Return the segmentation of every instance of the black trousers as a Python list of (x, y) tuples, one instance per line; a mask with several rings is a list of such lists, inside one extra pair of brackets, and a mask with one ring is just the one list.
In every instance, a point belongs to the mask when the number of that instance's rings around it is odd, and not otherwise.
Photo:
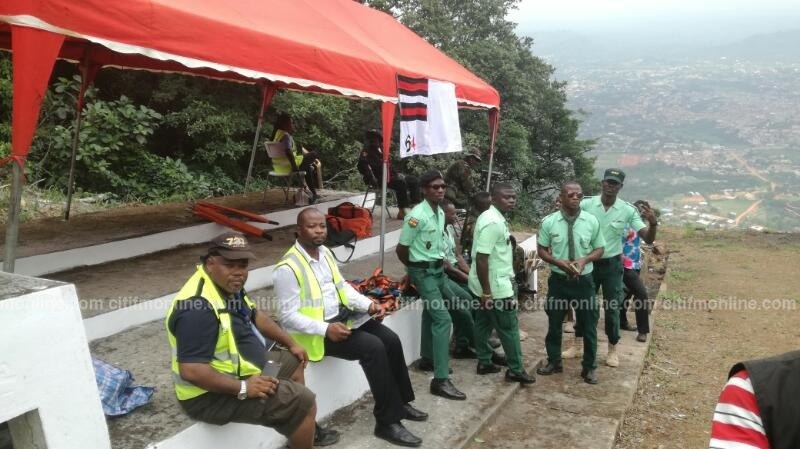
[(318, 156), (316, 152), (311, 151), (303, 155), (303, 159), (298, 169), (304, 171), (305, 171), (305, 180), (306, 184), (311, 191), (315, 193), (317, 188), (322, 187), (317, 185), (316, 166), (313, 164), (318, 160)]
[(399, 208), (408, 208), (412, 204), (420, 203), (420, 193), (418, 177), (412, 176), (394, 176), (391, 181), (387, 185), (387, 187), (395, 191)]
[(390, 329), (377, 321), (369, 320), (360, 327), (353, 330), (351, 335), (344, 341), (336, 342), (325, 339), (325, 355), (350, 360), (358, 360), (365, 374), (375, 401), (374, 414), (378, 423), (385, 425), (399, 422), (405, 415), (403, 405), (414, 400), (415, 398), (403, 352), (402, 344), (398, 336)]
[(620, 326), (626, 326), (628, 322), (626, 313), (630, 306), (631, 298), (633, 299), (633, 308), (635, 312), (637, 328), (639, 333), (646, 334), (650, 332), (649, 319), (649, 315), (650, 307), (648, 299), (648, 292), (640, 277), (639, 270), (625, 269), (623, 275), (623, 281), (626, 292), (625, 299), (620, 310)]

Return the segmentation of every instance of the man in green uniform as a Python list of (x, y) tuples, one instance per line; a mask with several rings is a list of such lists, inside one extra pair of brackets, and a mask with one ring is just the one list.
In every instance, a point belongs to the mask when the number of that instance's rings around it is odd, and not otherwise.
[(525, 371), (522, 358), (517, 311), (518, 305), (514, 292), (513, 257), (509, 229), (503, 214), (512, 210), (516, 201), (516, 193), (509, 183), (496, 183), (492, 189), (492, 206), (478, 217), (475, 226), (474, 242), (472, 252), (472, 263), (469, 275), (468, 285), (473, 295), (480, 298), (480, 307), (476, 314), (475, 336), (478, 359), (477, 374), (487, 374), (499, 372), (500, 367), (491, 362), (492, 351), (487, 341), (492, 330), (496, 329), (506, 356), (508, 368), (505, 374), (505, 380), (531, 385), (536, 379)]
[(563, 184), (560, 193), (561, 209), (545, 217), (539, 229), (537, 251), (540, 258), (551, 265), (551, 272), (548, 282), (548, 292), (545, 308), (548, 319), (548, 332), (545, 341), (548, 359), (547, 365), (536, 370), (541, 376), (563, 372), (561, 352), (562, 323), (570, 305), (574, 308), (581, 324), (584, 343), (581, 377), (588, 383), (596, 384), (597, 323), (599, 319), (599, 309), (595, 296), (595, 290), (592, 277), (593, 263), (602, 256), (605, 243), (596, 217), (580, 210), (580, 202), (583, 197), (581, 186), (576, 181)]
[(453, 385), (449, 378), (449, 343), (451, 327), (451, 319), (444, 298), (451, 295), (446, 286), (447, 278), (443, 270), (445, 213), (439, 205), (444, 197), (446, 184), (441, 173), (435, 170), (427, 172), (420, 177), (420, 185), (423, 191), (424, 200), (414, 207), (405, 218), (396, 252), (399, 259), (406, 267), (411, 283), (416, 287), (424, 306), (422, 321), (422, 329), (431, 328), (431, 349), (434, 368), (434, 377), (430, 385), (431, 393), (448, 399), (465, 400), (466, 396)]
[[(623, 297), (623, 269), (621, 257), (622, 249), (621, 241), (624, 234), (626, 225), (630, 225), (646, 243), (650, 244), (655, 240), (657, 221), (654, 213), (650, 207), (643, 208), (641, 215), (633, 205), (617, 197), (626, 175), (621, 169), (611, 168), (605, 171), (601, 186), (601, 195), (584, 198), (579, 207), (583, 210), (595, 216), (598, 220), (606, 244), (603, 257), (594, 263), (593, 277), (596, 290), (603, 289), (605, 330), (608, 340), (608, 352), (606, 364), (611, 367), (617, 367), (619, 363), (616, 346), (620, 339), (619, 312)], [(577, 349), (565, 351), (564, 358), (577, 357)], [(576, 331), (576, 344), (581, 336), (580, 331)], [(580, 320), (576, 319), (576, 327), (581, 328)], [(642, 217), (648, 221), (649, 225), (645, 224)]]

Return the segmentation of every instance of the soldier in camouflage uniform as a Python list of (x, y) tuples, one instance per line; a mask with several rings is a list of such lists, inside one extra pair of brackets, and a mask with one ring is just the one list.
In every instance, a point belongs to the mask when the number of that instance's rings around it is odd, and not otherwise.
[(464, 158), (453, 163), (447, 170), (445, 174), (445, 181), (448, 187), (444, 197), (450, 200), (458, 209), (465, 209), (469, 207), (469, 201), (476, 189), (476, 175), (475, 170), (481, 162), (480, 151), (476, 149), (473, 152), (466, 154)]

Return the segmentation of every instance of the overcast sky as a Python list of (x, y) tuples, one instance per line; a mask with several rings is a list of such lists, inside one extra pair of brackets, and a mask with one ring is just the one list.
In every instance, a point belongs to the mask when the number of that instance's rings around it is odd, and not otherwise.
[(800, 28), (800, 0), (521, 0), (518, 10), (512, 12), (508, 18), (518, 23), (522, 32), (558, 30), (588, 31), (613, 28), (623, 24), (633, 24), (645, 28), (652, 26), (658, 27), (692, 23), (696, 26), (714, 26), (736, 28), (745, 27), (755, 32)]

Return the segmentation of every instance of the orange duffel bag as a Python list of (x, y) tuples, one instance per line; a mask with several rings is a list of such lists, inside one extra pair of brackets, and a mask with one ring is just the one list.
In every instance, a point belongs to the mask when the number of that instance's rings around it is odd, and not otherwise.
[(332, 216), (349, 219), (358, 218), (368, 218), (372, 223), (372, 215), (369, 209), (357, 206), (350, 202), (345, 202), (328, 209), (328, 214)]
[(330, 215), (326, 215), (326, 221), (329, 226), (337, 231), (350, 230), (355, 234), (358, 239), (362, 239), (371, 235), (372, 221), (371, 217), (363, 218), (346, 218)]

